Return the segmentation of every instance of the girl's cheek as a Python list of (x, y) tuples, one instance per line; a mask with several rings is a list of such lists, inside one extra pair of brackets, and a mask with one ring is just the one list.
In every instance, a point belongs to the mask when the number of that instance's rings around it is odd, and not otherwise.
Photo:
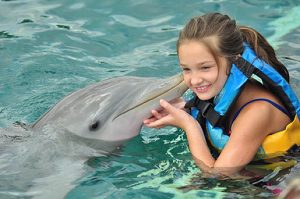
[(189, 88), (190, 86), (190, 82), (188, 77), (187, 76), (183, 76), (184, 82)]

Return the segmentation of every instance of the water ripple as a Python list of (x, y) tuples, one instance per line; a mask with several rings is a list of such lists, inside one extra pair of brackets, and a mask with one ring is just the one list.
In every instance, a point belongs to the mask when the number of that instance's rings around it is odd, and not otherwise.
[(159, 26), (151, 27), (147, 28), (147, 31), (155, 33), (167, 32), (176, 31), (174, 32), (178, 32), (184, 27), (180, 25), (170, 26), (172, 25), (162, 25), (164, 26)]
[(172, 19), (174, 17), (172, 16), (167, 16), (154, 19), (150, 20), (144, 20), (144, 21), (131, 16), (125, 15), (112, 15), (112, 18), (116, 21), (124, 25), (131, 27), (146, 27), (153, 26), (164, 23)]
[(18, 36), (13, 35), (5, 31), (0, 31), (0, 39), (7, 38), (18, 38)]
[[(169, 46), (168, 44), (175, 42), (175, 39), (176, 38), (164, 41), (147, 45), (140, 46), (135, 48), (131, 51), (123, 53), (117, 56), (111, 57), (100, 57), (98, 63), (107, 63), (111, 65), (120, 67), (124, 68), (125, 67), (129, 67), (132, 69), (136, 67), (146, 66), (150, 67), (149, 66), (153, 65), (157, 60), (151, 58), (156, 55), (161, 55), (163, 54), (167, 56), (173, 51)], [(130, 57), (133, 59), (128, 59)]]
[(71, 5), (70, 4), (70, 9), (74, 10), (78, 10), (84, 8), (85, 6), (86, 5), (82, 2), (78, 3), (75, 3)]

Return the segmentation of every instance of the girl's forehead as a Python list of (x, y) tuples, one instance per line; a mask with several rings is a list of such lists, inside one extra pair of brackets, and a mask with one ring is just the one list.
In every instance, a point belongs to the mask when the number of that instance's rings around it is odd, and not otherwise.
[(209, 36), (197, 39), (185, 39), (180, 42), (178, 46), (180, 48), (181, 45), (191, 44), (196, 43), (206, 46), (208, 48), (215, 49), (213, 50), (218, 50), (219, 48), (219, 37), (216, 35), (211, 35), (213, 36)]
[(209, 47), (208, 47), (203, 43), (195, 41), (189, 41), (191, 42), (187, 42), (181, 45), (178, 50), (178, 54), (179, 60), (184, 61), (198, 61), (196, 62), (202, 61), (200, 62), (207, 61), (213, 61), (215, 58), (214, 54)]
[(210, 53), (215, 55), (220, 53), (218, 42), (218, 40), (216, 36), (212, 36), (204, 38), (198, 40), (196, 39), (187, 40), (183, 40), (178, 47), (178, 53), (183, 50), (185, 51), (188, 50), (195, 50), (193, 51), (199, 50)]

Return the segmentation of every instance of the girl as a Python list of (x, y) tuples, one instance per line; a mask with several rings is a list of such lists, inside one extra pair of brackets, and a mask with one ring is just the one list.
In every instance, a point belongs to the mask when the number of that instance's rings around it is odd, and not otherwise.
[[(152, 110), (152, 117), (143, 121), (147, 127), (158, 128), (168, 125), (177, 126), (185, 131), (191, 152), (195, 161), (202, 170), (207, 171), (214, 169), (222, 170), (229, 168), (230, 173), (239, 170), (249, 163), (258, 154), (263, 155), (286, 151), (296, 145), (300, 146), (300, 132), (298, 116), (300, 112), (298, 99), (289, 85), (289, 75), (287, 69), (276, 57), (274, 50), (262, 35), (253, 29), (245, 26), (237, 26), (235, 22), (226, 15), (211, 13), (198, 17), (192, 18), (180, 33), (177, 43), (177, 50), (180, 66), (182, 70), (184, 81), (193, 92), (196, 97), (191, 101), (186, 103), (180, 98), (171, 103), (161, 100), (162, 111)], [(286, 137), (291, 137), (295, 138), (290, 140)], [(190, 108), (192, 115), (188, 114)]]

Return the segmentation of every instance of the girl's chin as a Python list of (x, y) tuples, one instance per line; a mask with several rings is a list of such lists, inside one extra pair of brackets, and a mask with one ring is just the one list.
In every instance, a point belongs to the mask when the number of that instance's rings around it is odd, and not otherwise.
[(214, 97), (216, 97), (214, 95), (207, 93), (203, 93), (195, 92), (194, 90), (194, 92), (200, 100), (209, 100), (213, 98)]
[(198, 98), (201, 100), (206, 101), (212, 99), (210, 98)]

